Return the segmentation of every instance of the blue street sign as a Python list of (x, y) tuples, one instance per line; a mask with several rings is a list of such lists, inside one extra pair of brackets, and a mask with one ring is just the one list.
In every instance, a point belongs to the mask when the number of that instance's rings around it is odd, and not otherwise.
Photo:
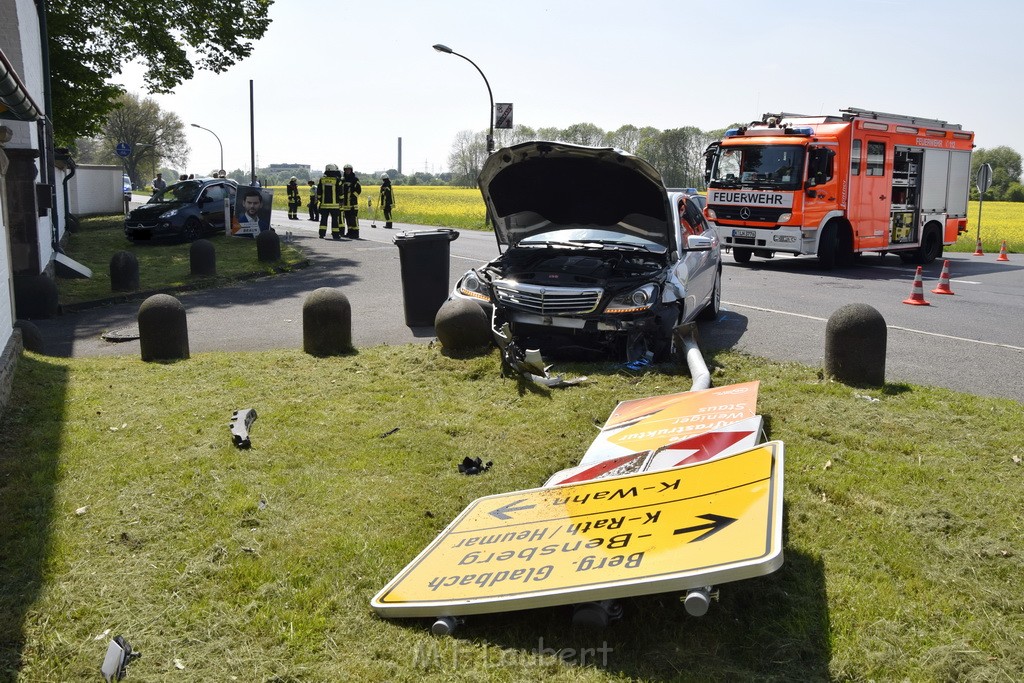
[(115, 150), (117, 155), (124, 158), (130, 156), (132, 149), (131, 144), (124, 142), (119, 142), (116, 146)]

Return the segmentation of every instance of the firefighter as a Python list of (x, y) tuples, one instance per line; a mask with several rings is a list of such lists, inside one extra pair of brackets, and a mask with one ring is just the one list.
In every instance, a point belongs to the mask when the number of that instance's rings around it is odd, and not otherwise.
[(381, 181), (379, 205), (382, 208), (385, 221), (384, 229), (392, 229), (392, 209), (395, 204), (391, 182), (387, 173), (381, 175)]
[(341, 175), (336, 164), (326, 164), (324, 175), (320, 180), (317, 186), (317, 200), (320, 218), (319, 236), (321, 239), (325, 238), (328, 220), (330, 216), (332, 238), (336, 240), (341, 239), (340, 216), (340, 207)]
[(309, 191), (308, 202), (309, 220), (314, 221), (319, 221), (319, 215), (317, 203), (317, 187), (315, 182), (311, 179), (308, 181)]
[(296, 177), (292, 176), (287, 186), (288, 212), (288, 218), (294, 220), (298, 219), (297, 211), (301, 204), (301, 199)]
[(349, 163), (343, 167), (344, 173), (340, 190), (341, 208), (343, 212), (347, 231), (345, 236), (352, 239), (359, 239), (358, 210), (359, 195), (361, 191), (361, 186), (358, 177), (353, 173), (353, 168)]

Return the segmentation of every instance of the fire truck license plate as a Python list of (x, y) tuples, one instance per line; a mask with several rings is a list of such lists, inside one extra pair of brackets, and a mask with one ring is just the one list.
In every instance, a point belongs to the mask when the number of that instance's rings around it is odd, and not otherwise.
[(755, 232), (751, 230), (733, 229), (732, 234), (734, 237), (755, 238)]

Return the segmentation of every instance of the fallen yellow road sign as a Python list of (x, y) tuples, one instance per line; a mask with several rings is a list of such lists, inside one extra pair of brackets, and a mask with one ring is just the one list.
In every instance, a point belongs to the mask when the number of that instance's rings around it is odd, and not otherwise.
[(783, 443), (775, 441), (729, 456), (672, 469), (483, 497), (470, 504), (430, 545), (371, 600), (372, 607), (383, 616), (446, 616), (506, 611), (690, 589), (769, 574), (782, 565)]

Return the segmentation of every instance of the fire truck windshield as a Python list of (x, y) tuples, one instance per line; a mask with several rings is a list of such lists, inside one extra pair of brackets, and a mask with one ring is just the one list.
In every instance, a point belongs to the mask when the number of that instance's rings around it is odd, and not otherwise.
[(778, 145), (736, 146), (728, 147), (724, 145), (718, 148), (717, 158), (712, 171), (710, 185), (714, 187), (765, 187), (799, 189), (803, 177), (804, 147), (795, 145)]

